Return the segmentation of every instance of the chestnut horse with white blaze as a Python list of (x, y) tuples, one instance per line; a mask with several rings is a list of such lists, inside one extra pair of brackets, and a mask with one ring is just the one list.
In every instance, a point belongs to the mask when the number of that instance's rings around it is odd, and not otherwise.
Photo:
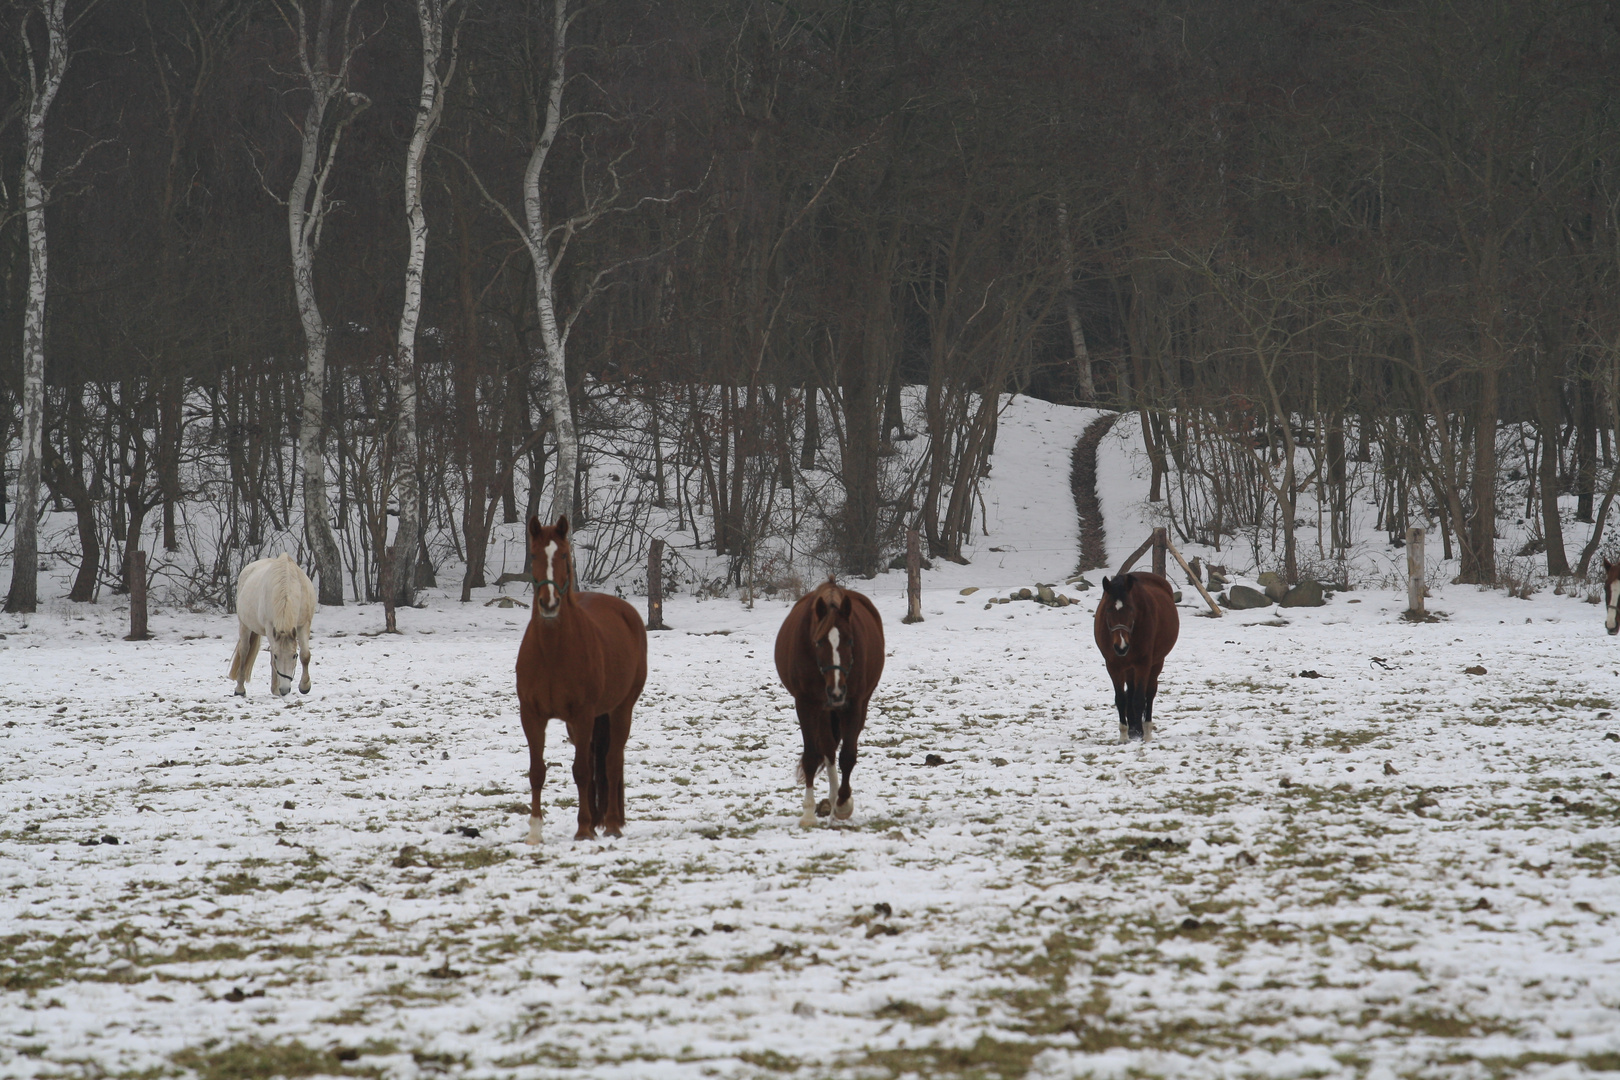
[(244, 567), (239, 576), (236, 600), (240, 636), (232, 658), (229, 677), (236, 680), (235, 695), (246, 696), (245, 684), (251, 677), (262, 641), (268, 644), (271, 654), (271, 691), (279, 697), (290, 693), (298, 660), (303, 661), (299, 692), (307, 694), (312, 686), (309, 672), (311, 623), (318, 604), (314, 587), (304, 571), (285, 551), (279, 557), (256, 560)]
[(624, 754), (635, 706), (647, 677), (647, 634), (641, 618), (632, 606), (616, 596), (576, 590), (567, 517), (562, 515), (549, 527), (532, 516), (526, 528), (535, 587), (531, 618), (519, 650), (516, 672), (521, 721), (530, 751), (531, 811), (527, 844), (541, 842), (543, 812), (542, 793), (546, 772), (544, 752), (546, 726), (551, 718), (563, 720), (574, 749), (573, 774), (578, 792), (578, 825), (574, 840), (595, 839), (599, 828), (609, 837), (621, 836), (624, 823)]
[(1170, 583), (1155, 573), (1135, 572), (1102, 580), (1102, 594), (1094, 619), (1094, 639), (1104, 658), (1114, 689), (1120, 724), (1120, 741), (1150, 741), (1153, 732), (1152, 707), (1164, 661), (1179, 637), (1179, 617)]
[[(799, 772), (806, 789), (800, 825), (807, 828), (816, 825), (816, 801), (813, 793), (817, 771), (825, 764), (828, 777), (828, 799), (833, 817), (846, 821), (854, 812), (850, 776), (857, 759), (858, 741), (866, 721), (869, 700), (883, 672), (885, 646), (881, 619), (872, 602), (860, 593), (840, 587), (831, 578), (798, 600), (785, 619), (775, 643), (775, 662), (781, 681), (794, 698), (804, 745)], [(835, 755), (842, 772), (841, 784), (835, 769)]]

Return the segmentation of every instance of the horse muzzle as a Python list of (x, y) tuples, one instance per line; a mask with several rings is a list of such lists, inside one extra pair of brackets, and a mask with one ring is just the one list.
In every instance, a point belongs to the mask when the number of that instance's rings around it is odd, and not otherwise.
[(1130, 645), (1128, 641), (1122, 643), (1117, 640), (1113, 646), (1113, 650), (1116, 656), (1123, 657), (1129, 653)]
[(560, 602), (548, 608), (548, 607), (537, 600), (535, 604), (535, 611), (543, 618), (549, 620), (555, 620), (560, 614), (561, 607)]
[(840, 708), (847, 704), (848, 699), (847, 692), (841, 688), (835, 690), (829, 689), (826, 696), (827, 704), (830, 709), (835, 709)]

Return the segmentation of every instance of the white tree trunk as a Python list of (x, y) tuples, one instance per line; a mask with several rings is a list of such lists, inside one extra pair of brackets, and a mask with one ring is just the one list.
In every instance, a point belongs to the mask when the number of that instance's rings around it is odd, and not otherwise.
[(1064, 278), (1063, 294), (1068, 325), (1070, 332), (1077, 379), (1077, 391), (1080, 398), (1088, 402), (1095, 401), (1095, 389), (1091, 364), (1079, 317), (1078, 305), (1074, 287), (1074, 273), (1075, 257), (1072, 239), (1069, 233), (1067, 202), (1059, 200), (1057, 212)]
[[(363, 96), (346, 92), (347, 67), (355, 47), (345, 30), (341, 61), (334, 70), (329, 61), (334, 0), (320, 0), (313, 42), (303, 4), (294, 5), (302, 72), (311, 95), (302, 132), (300, 164), (287, 199), (288, 219), (295, 296), (306, 344), (306, 365), (299, 433), (305, 528), (317, 564), (320, 604), (335, 606), (344, 604), (340, 556), (332, 528), (326, 493), (326, 471), (321, 447), (324, 422), (324, 391), (328, 330), (315, 298), (313, 268), (329, 203), (327, 185), (344, 129), (366, 102)], [(354, 111), (339, 121), (323, 149), (321, 135), (331, 103), (345, 95)], [(352, 16), (355, 0), (348, 5)]]
[(444, 88), (450, 74), (439, 72), (445, 14), (456, 0), (417, 0), (417, 13), (423, 41), (421, 90), (413, 135), (408, 148), (405, 171), (405, 204), (409, 241), (402, 312), (398, 330), (395, 380), (397, 408), (394, 490), (399, 503), (399, 522), (390, 565), (390, 580), (382, 583), (391, 618), (393, 603), (413, 604), (417, 548), (420, 532), (415, 348), (422, 300), (422, 284), (429, 231), (422, 200), (421, 179), (426, 150), (442, 117)]
[(34, 9), (43, 15), (47, 32), (47, 52), (43, 71), (39, 70), (27, 29), (32, 11), (22, 20), (22, 41), (27, 63), (30, 97), (26, 124), (22, 181), (29, 269), (29, 282), (23, 322), (22, 452), (14, 517), (15, 535), (12, 578), (5, 605), (7, 612), (35, 612), (38, 598), (38, 521), (44, 417), (44, 321), (47, 290), (47, 244), (45, 214), (46, 193), (43, 178), (46, 118), (68, 64), (65, 15), (66, 0), (35, 0)]
[(554, 521), (560, 514), (575, 517), (574, 482), (578, 459), (578, 445), (567, 381), (565, 343), (557, 317), (554, 284), (555, 267), (548, 244), (540, 186), (547, 159), (561, 123), (561, 104), (565, 79), (567, 0), (553, 0), (553, 55), (543, 131), (528, 161), (524, 176), (525, 241), (534, 264), (536, 302), (547, 376), (548, 395), (558, 452), (549, 520)]

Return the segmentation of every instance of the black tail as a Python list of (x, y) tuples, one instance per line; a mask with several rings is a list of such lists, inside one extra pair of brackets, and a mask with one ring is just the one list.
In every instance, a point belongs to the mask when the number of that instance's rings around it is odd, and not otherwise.
[(608, 783), (607, 770), (610, 736), (610, 720), (608, 715), (604, 714), (595, 718), (591, 744), (591, 756), (593, 803), (591, 810), (594, 821), (599, 824), (605, 821), (608, 813)]

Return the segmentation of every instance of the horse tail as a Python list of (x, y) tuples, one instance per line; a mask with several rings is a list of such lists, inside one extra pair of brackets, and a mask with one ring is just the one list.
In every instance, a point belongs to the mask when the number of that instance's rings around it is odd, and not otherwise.
[(244, 680), (251, 677), (252, 668), (261, 644), (260, 634), (251, 633), (246, 642), (239, 640), (233, 655), (228, 678)]

